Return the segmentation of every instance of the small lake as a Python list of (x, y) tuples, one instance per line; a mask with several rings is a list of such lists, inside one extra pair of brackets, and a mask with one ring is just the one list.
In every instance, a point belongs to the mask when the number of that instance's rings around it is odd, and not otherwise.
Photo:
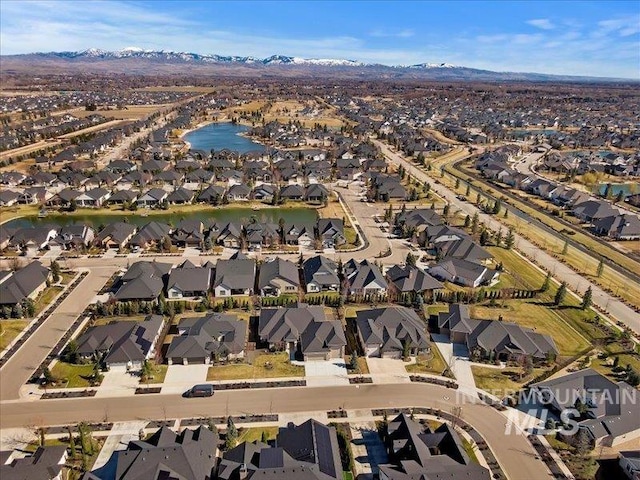
[(90, 226), (97, 230), (102, 226), (112, 223), (125, 221), (138, 226), (142, 226), (152, 221), (170, 224), (174, 226), (184, 219), (193, 219), (210, 223), (214, 221), (219, 224), (225, 224), (229, 222), (249, 223), (253, 216), (259, 222), (268, 222), (278, 224), (281, 217), (287, 225), (296, 224), (314, 225), (316, 221), (316, 210), (309, 208), (267, 208), (259, 210), (253, 210), (249, 208), (223, 208), (219, 209), (210, 209), (194, 212), (182, 212), (150, 214), (144, 218), (138, 212), (104, 215), (99, 214), (71, 215), (52, 214), (43, 219), (35, 216), (14, 219), (3, 225), (8, 228), (21, 228), (35, 226), (51, 225), (62, 226), (74, 224), (82, 224)]
[(640, 183), (633, 183), (617, 184), (613, 183), (613, 184), (599, 184), (596, 188), (596, 193), (601, 196), (605, 195), (607, 185), (611, 186), (610, 190), (613, 197), (617, 197), (621, 191), (624, 197), (632, 195), (636, 193), (640, 193)]
[(230, 123), (212, 123), (188, 133), (183, 137), (185, 141), (189, 142), (192, 149), (203, 150), (209, 153), (212, 149), (218, 151), (226, 149), (243, 154), (253, 151), (265, 152), (265, 146), (239, 134), (247, 132), (249, 127), (242, 125)]

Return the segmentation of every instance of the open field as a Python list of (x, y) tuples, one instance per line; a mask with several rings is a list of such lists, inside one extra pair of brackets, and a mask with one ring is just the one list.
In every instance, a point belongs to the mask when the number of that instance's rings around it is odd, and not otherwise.
[(0, 320), (0, 351), (4, 350), (25, 328), (29, 324), (29, 320), (25, 320), (21, 319), (17, 320), (13, 319)]
[(278, 353), (274, 354), (263, 354), (256, 357), (252, 364), (244, 363), (232, 363), (225, 365), (208, 367), (207, 381), (261, 378), (298, 377), (304, 376), (304, 367), (291, 364), (286, 353)]

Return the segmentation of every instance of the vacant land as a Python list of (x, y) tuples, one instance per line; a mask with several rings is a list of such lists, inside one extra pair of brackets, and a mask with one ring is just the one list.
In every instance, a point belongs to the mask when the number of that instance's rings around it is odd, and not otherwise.
[(11, 342), (22, 332), (29, 323), (29, 321), (20, 319), (21, 320), (6, 319), (8, 320), (0, 320), (0, 351), (6, 349)]
[(208, 367), (207, 381), (242, 379), (251, 379), (288, 377), (300, 377), (304, 376), (304, 367), (291, 364), (287, 353), (278, 353), (276, 354), (263, 354), (256, 357), (252, 364), (246, 363), (233, 363), (224, 365)]

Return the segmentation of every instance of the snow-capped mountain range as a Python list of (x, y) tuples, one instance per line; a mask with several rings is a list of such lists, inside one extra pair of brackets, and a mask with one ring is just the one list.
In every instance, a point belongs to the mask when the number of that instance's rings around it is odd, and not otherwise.
[[(110, 51), (94, 48), (81, 51), (67, 52), (39, 52), (33, 55), (55, 56), (63, 58), (76, 59), (110, 59), (133, 58), (174, 61), (213, 63), (241, 63), (253, 65), (257, 64), (268, 65), (306, 65), (329, 66), (351, 66), (356, 67), (377, 66), (381, 64), (365, 63), (353, 60), (339, 59), (310, 59), (281, 55), (274, 55), (262, 59), (250, 56), (224, 56), (213, 54), (200, 54), (189, 52), (179, 52), (168, 50), (147, 50), (137, 47), (128, 47), (117, 51)], [(396, 65), (391, 67), (400, 68), (459, 68), (454, 65), (446, 63), (437, 64), (433, 63), (422, 63), (414, 65)]]
[(584, 81), (589, 82), (619, 80), (590, 77), (580, 77), (539, 73), (498, 72), (453, 65), (449, 63), (422, 63), (411, 65), (387, 65), (361, 62), (354, 60), (324, 58), (320, 59), (308, 59), (294, 56), (274, 55), (263, 59), (249, 56), (229, 56), (160, 50), (148, 50), (137, 47), (128, 47), (117, 51), (109, 51), (93, 48), (81, 51), (52, 52), (2, 56), (3, 71), (33, 74), (62, 73), (108, 73), (138, 75), (201, 75), (293, 77), (371, 80), (385, 79), (389, 80), (408, 79), (435, 81), (479, 81), (486, 82), (509, 81), (532, 81), (536, 82), (557, 81)]

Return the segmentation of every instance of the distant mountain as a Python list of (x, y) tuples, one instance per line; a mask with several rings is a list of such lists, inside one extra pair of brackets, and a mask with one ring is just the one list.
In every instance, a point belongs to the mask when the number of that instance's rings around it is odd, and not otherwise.
[(313, 77), (355, 79), (414, 79), (444, 81), (531, 81), (539, 82), (554, 81), (590, 82), (603, 81), (629, 81), (625, 80), (594, 77), (581, 77), (535, 73), (495, 72), (442, 63), (437, 64), (427, 63), (393, 66), (363, 63), (354, 60), (334, 59), (309, 59), (280, 55), (274, 55), (263, 59), (247, 56), (224, 56), (160, 50), (146, 50), (136, 47), (128, 47), (118, 51), (107, 51), (93, 48), (75, 52), (52, 52), (2, 56), (3, 72), (8, 73), (14, 72), (39, 74), (48, 73), (83, 73), (152, 74), (173, 74), (247, 76)]

